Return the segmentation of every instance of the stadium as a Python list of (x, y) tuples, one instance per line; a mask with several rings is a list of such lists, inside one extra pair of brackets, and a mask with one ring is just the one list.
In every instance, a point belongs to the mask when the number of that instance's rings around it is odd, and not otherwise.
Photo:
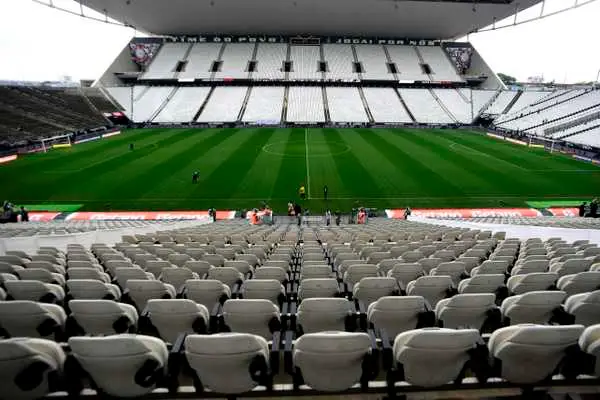
[[(520, 398), (531, 399), (597, 399), (600, 392), (600, 228), (597, 199), (600, 193), (600, 88), (597, 82), (557, 83), (534, 77), (523, 83), (498, 72), (469, 39), (472, 35), (518, 27), (590, 7), (595, 0), (570, 2), (555, 10), (547, 0), (303, 0), (207, 1), (161, 0), (32, 1), (36, 6), (93, 23), (131, 28), (136, 34), (114, 54), (102, 74), (79, 82), (0, 81), (0, 190), (4, 200), (0, 228), (0, 399), (121, 398), (161, 399), (303, 397), (374, 399)], [(35, 67), (44, 70), (40, 48)], [(68, 35), (87, 35), (74, 28)]]

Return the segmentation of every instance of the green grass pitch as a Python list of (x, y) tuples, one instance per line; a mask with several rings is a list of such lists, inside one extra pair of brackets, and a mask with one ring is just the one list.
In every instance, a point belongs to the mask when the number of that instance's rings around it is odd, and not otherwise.
[[(347, 210), (356, 204), (380, 208), (425, 207), (491, 207), (508, 206), (527, 207), (526, 201), (578, 199), (596, 197), (600, 188), (600, 168), (567, 157), (508, 143), (465, 130), (296, 128), (190, 129), (157, 129), (130, 130), (109, 139), (77, 145), (72, 148), (25, 156), (12, 163), (0, 166), (1, 197), (19, 204), (83, 204), (82, 210), (98, 211), (117, 210), (169, 210), (238, 209), (255, 207), (265, 200), (278, 212), (285, 212), (287, 201), (298, 199), (297, 191), (302, 182), (307, 185), (309, 197), (303, 205), (316, 212), (324, 209), (323, 185), (329, 186), (329, 209)], [(200, 183), (192, 184), (191, 177), (194, 170), (200, 171)], [(129, 143), (135, 144), (135, 151), (129, 151)]]

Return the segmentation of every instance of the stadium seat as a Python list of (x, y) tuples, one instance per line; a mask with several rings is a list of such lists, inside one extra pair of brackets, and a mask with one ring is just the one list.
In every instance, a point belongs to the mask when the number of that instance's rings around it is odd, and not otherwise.
[(65, 325), (67, 317), (63, 309), (59, 305), (42, 303), (26, 300), (17, 300), (13, 301), (0, 301), (0, 336), (11, 337), (33, 337), (60, 340), (61, 336), (65, 329)]
[(288, 275), (287, 270), (278, 266), (266, 266), (266, 265), (257, 269), (254, 273), (254, 279), (273, 279), (278, 281), (282, 283), (288, 280)]
[(148, 300), (153, 299), (171, 299), (176, 297), (177, 293), (175, 289), (172, 285), (155, 280), (135, 279), (127, 279), (126, 289), (124, 293), (128, 295), (132, 302), (140, 313), (146, 308)]
[(500, 288), (504, 286), (504, 282), (505, 276), (501, 274), (478, 274), (469, 278), (461, 280), (458, 286), (458, 293), (493, 293)]
[(584, 371), (590, 374), (600, 378), (600, 323), (592, 326), (588, 326), (583, 332), (580, 337), (578, 343), (581, 350), (592, 357), (592, 362), (590, 363), (594, 368), (590, 371)]
[(581, 325), (553, 326), (544, 325), (522, 324), (498, 329), (492, 333), (488, 345), (490, 354), (493, 358), (496, 371), (494, 375), (499, 376), (511, 383), (522, 384), (536, 384), (551, 376), (565, 356), (566, 349), (577, 344), (578, 340), (585, 328)]
[(320, 332), (316, 333), (305, 334), (296, 341), (293, 351), (294, 378), (297, 384), (303, 383), (316, 390), (327, 392), (341, 391), (349, 388), (359, 382), (367, 382), (377, 372), (368, 368), (374, 363), (363, 361), (371, 356), (371, 344), (369, 336), (365, 333), (333, 332)]
[(546, 290), (550, 289), (554, 285), (558, 278), (558, 274), (551, 272), (546, 273), (529, 273), (521, 275), (514, 275), (509, 278), (507, 282), (507, 286), (510, 293), (517, 294), (522, 294), (533, 291)]
[(81, 370), (80, 375), (88, 374), (100, 391), (107, 395), (117, 397), (132, 397), (141, 396), (152, 391), (166, 374), (168, 355), (167, 346), (161, 339), (149, 336), (130, 334), (122, 334), (103, 337), (71, 337), (68, 342), (74, 357), (78, 364), (78, 368), (71, 367), (72, 370)]
[(423, 267), (417, 263), (396, 263), (387, 274), (387, 276), (395, 279), (398, 283), (399, 287), (403, 290), (405, 290), (408, 283), (424, 275)]
[(313, 298), (318, 298), (337, 297), (340, 293), (340, 287), (336, 279), (332, 278), (310, 278), (301, 280), (298, 290), (298, 296), (301, 300)]
[(269, 300), (253, 299), (229, 299), (223, 305), (223, 331), (246, 333), (260, 336), (269, 341), (272, 337), (273, 333), (281, 330), (281, 325), (279, 308)]
[(368, 321), (378, 330), (383, 330), (391, 342), (398, 334), (423, 326), (432, 326), (435, 322), (435, 316), (432, 311), (428, 310), (424, 298), (420, 296), (387, 296), (379, 299), (369, 305), (367, 312)]
[(317, 332), (354, 330), (355, 322), (354, 314), (355, 310), (353, 303), (344, 298), (307, 298), (302, 301), (299, 306), (297, 312), (297, 317), (300, 333), (313, 333)]
[(67, 272), (67, 277), (69, 280), (76, 279), (83, 279), (96, 280), (100, 281), (104, 283), (110, 283), (111, 279), (109, 275), (103, 272), (102, 272), (95, 268), (77, 268), (69, 268)]
[(67, 322), (67, 329), (70, 335), (108, 335), (118, 333), (124, 333), (137, 330), (138, 314), (135, 308), (128, 304), (120, 303), (110, 300), (70, 300), (69, 305), (71, 313)]
[(163, 269), (159, 278), (162, 282), (172, 285), (179, 293), (183, 288), (183, 286), (187, 280), (195, 279), (199, 279), (199, 276), (187, 268), (183, 267), (171, 267), (169, 268), (165, 268)]
[(501, 305), (501, 311), (505, 321), (505, 325), (515, 325), (523, 323), (535, 323), (540, 324), (549, 323), (558, 309), (560, 309), (562, 303), (567, 295), (565, 292), (557, 291), (535, 291), (508, 297), (504, 299)]
[(227, 299), (231, 298), (231, 290), (227, 285), (218, 280), (206, 279), (208, 280), (189, 280), (185, 282), (184, 297), (206, 307), (211, 313), (215, 304), (224, 303)]
[(121, 300), (121, 291), (117, 285), (102, 282), (98, 280), (90, 279), (69, 279), (66, 283), (67, 295), (69, 299), (96, 299)]
[(230, 267), (214, 267), (208, 270), (207, 279), (213, 280), (217, 280), (227, 285), (231, 289), (233, 289), (235, 285), (241, 284), (244, 280), (244, 275), (234, 268)]
[(29, 337), (27, 338), (16, 338), (0, 340), (0, 382), (2, 382), (2, 390), (0, 398), (5, 399), (35, 399), (42, 398), (51, 392), (58, 390), (60, 381), (63, 377), (63, 370), (66, 357), (60, 345), (50, 340)]
[(211, 335), (188, 335), (184, 342), (186, 360), (204, 387), (217, 393), (229, 395), (247, 392), (260, 385), (267, 386), (272, 383), (268, 342), (262, 337), (246, 333), (220, 333)]
[(115, 275), (117, 282), (121, 288), (127, 288), (127, 282), (132, 279), (137, 280), (154, 280), (155, 278), (153, 274), (145, 271), (141, 268), (131, 267), (123, 268), (121, 267), (116, 269)]
[(559, 278), (557, 285), (558, 289), (564, 291), (569, 295), (593, 291), (600, 288), (600, 271), (587, 271), (573, 274), (565, 275)]
[(425, 387), (433, 387), (446, 384), (459, 378), (465, 364), (471, 357), (471, 353), (481, 341), (481, 337), (477, 329), (466, 329), (424, 328), (401, 333), (395, 338), (393, 348), (394, 359), (398, 366), (403, 372), (403, 380), (413, 385)]
[(453, 286), (457, 286), (460, 281), (462, 276), (466, 273), (465, 268), (465, 264), (457, 261), (451, 262), (443, 262), (441, 263), (430, 271), (430, 275), (435, 276), (449, 276), (452, 280)]
[(567, 312), (575, 317), (575, 323), (587, 326), (596, 324), (600, 324), (600, 289), (592, 292), (575, 294), (567, 298), (565, 302), (564, 307)]
[(588, 270), (592, 264), (592, 260), (590, 260), (583, 258), (575, 258), (563, 262), (559, 262), (551, 265), (549, 271), (554, 272), (558, 274), (559, 278), (566, 275), (575, 274), (582, 272), (588, 271)]
[(367, 277), (362, 279), (353, 287), (353, 298), (354, 298), (360, 301), (367, 307), (373, 302), (381, 297), (395, 295), (399, 295), (399, 288), (395, 279), (387, 277)]
[(252, 280), (247, 280), (241, 285), (240, 292), (241, 297), (245, 299), (263, 299), (268, 300), (281, 307), (285, 299), (285, 289), (281, 283), (277, 280), (261, 279), (250, 279)]
[(470, 275), (473, 276), (481, 274), (503, 274), (507, 271), (508, 267), (508, 262), (504, 261), (499, 261), (485, 260), (480, 266), (476, 267), (471, 270)]
[[(147, 314), (143, 315), (144, 318), (148, 318), (148, 322), (156, 329), (160, 337), (166, 342), (174, 344), (178, 336), (184, 333), (191, 333), (206, 334), (208, 330), (209, 320), (209, 312), (206, 307), (191, 300), (185, 299), (149, 299), (147, 305), (146, 310)], [(142, 319), (140, 319), (140, 329), (143, 329), (142, 324)]]
[(26, 268), (17, 272), (18, 276), (23, 280), (32, 280), (58, 285), (64, 288), (65, 282), (65, 278), (62, 274), (56, 273), (52, 273), (45, 269), (39, 268)]
[(24, 300), (37, 301), (47, 303), (58, 303), (64, 301), (65, 295), (63, 288), (59, 285), (45, 283), (35, 280), (11, 280), (4, 282), (8, 298), (16, 300)]
[(453, 284), (452, 279), (448, 276), (423, 276), (425, 277), (420, 277), (415, 280), (408, 283), (407, 286), (406, 291), (408, 295), (419, 296), (423, 296), (432, 308), (434, 308), (438, 301), (448, 296), (448, 295), (453, 288)]
[(465, 328), (472, 328), (481, 330), (485, 322), (496, 312), (497, 320), (495, 326), (499, 326), (501, 321), (500, 312), (495, 305), (495, 295), (491, 293), (480, 293), (476, 294), (473, 293), (469, 294), (458, 294), (450, 298), (440, 300), (437, 304), (435, 310), (436, 317), (442, 327), (454, 329)]

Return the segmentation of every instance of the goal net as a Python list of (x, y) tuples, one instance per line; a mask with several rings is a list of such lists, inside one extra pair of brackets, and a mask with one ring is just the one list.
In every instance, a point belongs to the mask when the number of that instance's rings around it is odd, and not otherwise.
[(46, 152), (51, 149), (56, 148), (62, 148), (71, 147), (71, 134), (63, 134), (65, 135), (60, 135), (48, 138), (41, 139), (41, 143), (43, 151)]

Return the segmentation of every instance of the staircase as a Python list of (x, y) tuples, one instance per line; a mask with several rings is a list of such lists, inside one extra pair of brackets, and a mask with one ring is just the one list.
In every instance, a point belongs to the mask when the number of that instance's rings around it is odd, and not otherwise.
[(247, 106), (253, 87), (251, 86), (249, 86), (246, 93), (242, 106), (238, 115), (237, 120), (238, 123), (241, 122)]
[(281, 123), (285, 123), (287, 119), (287, 110), (288, 102), (289, 86), (285, 86), (284, 90), (284, 94), (282, 110), (281, 117)]
[(204, 101), (197, 112), (194, 116), (193, 120), (190, 122), (195, 122), (199, 117), (207, 105), (215, 89), (214, 85), (210, 90)]
[(507, 114), (521, 96), (523, 92), (524, 91), (517, 91), (517, 93), (505, 108), (502, 112), (501, 114)]
[(375, 121), (370, 110), (368, 103), (364, 94), (363, 89), (360, 85), (358, 88), (358, 90), (364, 109), (369, 119), (370, 123), (374, 123)]
[[(411, 46), (415, 52), (421, 64), (426, 64), (420, 52), (416, 46)], [(434, 80), (431, 74), (427, 74), (428, 77), (430, 81), (432, 81)]]
[[(387, 61), (389, 64), (393, 64), (393, 61), (391, 57), (387, 48), (387, 46), (383, 45), (382, 46), (382, 47), (386, 56)], [(394, 80), (398, 81), (399, 79), (396, 72), (392, 75), (394, 76)]]
[[(358, 64), (360, 62), (358, 58), (356, 50), (354, 45), (351, 45), (351, 48), (353, 55), (354, 62)], [(358, 77), (358, 78), (362, 80), (362, 73), (357, 73)]]
[(410, 110), (405, 102), (402, 97), (398, 89), (393, 89), (407, 113), (410, 117), (413, 122), (413, 123), (417, 123), (417, 122), (413, 114)]
[(330, 123), (331, 122), (327, 96), (326, 90), (324, 86), (321, 87), (322, 91), (323, 103), (324, 109), (324, 113), (326, 122)]
[[(218, 62), (222, 61), (222, 57), (226, 47), (226, 43), (223, 43), (220, 49), (216, 59), (214, 62)], [(212, 72), (211, 73), (210, 78), (211, 80), (214, 79), (216, 72), (216, 71)]]
[(432, 95), (440, 106), (452, 120), (456, 123), (458, 123), (458, 121), (457, 119), (450, 111), (434, 92), (433, 89), (430, 88), (429, 90)]
[(160, 113), (166, 106), (179, 89), (179, 85), (173, 88), (173, 89), (158, 108), (157, 109), (151, 116), (149, 119), (149, 122), (152, 122)]

